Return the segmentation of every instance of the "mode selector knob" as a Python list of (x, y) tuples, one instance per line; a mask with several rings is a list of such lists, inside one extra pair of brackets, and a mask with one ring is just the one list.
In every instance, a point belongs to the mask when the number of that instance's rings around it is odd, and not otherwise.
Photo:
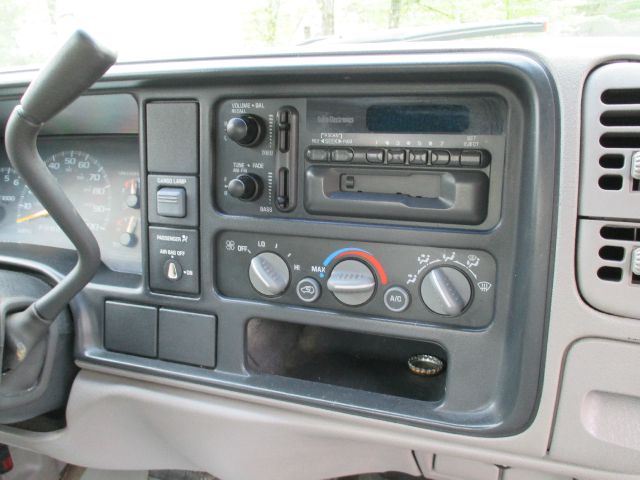
[(277, 254), (270, 252), (263, 252), (256, 256), (251, 260), (249, 272), (249, 278), (252, 286), (261, 294), (265, 296), (272, 297), (280, 295), (287, 289), (290, 281), (290, 274), (289, 269), (285, 261)]
[(228, 120), (226, 127), (226, 135), (238, 144), (245, 147), (251, 147), (256, 145), (262, 141), (265, 131), (263, 120), (258, 116), (246, 114), (239, 117), (235, 117)]
[(327, 287), (339, 301), (350, 306), (358, 306), (367, 302), (373, 296), (376, 286), (376, 280), (374, 275), (370, 269), (361, 261), (348, 259), (339, 262), (333, 269), (327, 283)]
[(472, 292), (472, 287), (466, 275), (456, 268), (444, 266), (435, 268), (428, 273), (421, 282), (421, 297), (427, 307), (432, 311), (438, 314), (448, 316), (456, 316), (462, 313), (466, 308), (471, 300)]
[(227, 187), (227, 191), (232, 197), (247, 201), (251, 201), (256, 199), (260, 196), (262, 184), (260, 177), (253, 174), (243, 174), (230, 181)]

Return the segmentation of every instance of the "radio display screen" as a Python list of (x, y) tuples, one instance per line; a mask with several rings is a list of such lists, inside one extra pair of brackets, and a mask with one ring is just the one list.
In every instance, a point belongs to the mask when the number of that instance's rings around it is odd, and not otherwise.
[(362, 134), (382, 134), (435, 135), (442, 134), (457, 135), (502, 134), (506, 108), (503, 100), (489, 96), (440, 96), (419, 98), (380, 98), (366, 97), (344, 98), (311, 98), (307, 100), (306, 127), (310, 132), (319, 133)]
[(470, 127), (470, 113), (468, 107), (461, 105), (441, 105), (435, 104), (409, 105), (405, 104), (401, 105), (386, 104), (369, 106), (366, 111), (366, 123), (368, 131), (383, 133), (463, 133)]

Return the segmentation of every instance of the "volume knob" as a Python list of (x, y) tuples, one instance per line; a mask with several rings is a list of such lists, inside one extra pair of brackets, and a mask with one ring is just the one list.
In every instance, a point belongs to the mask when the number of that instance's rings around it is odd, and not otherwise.
[(235, 117), (228, 120), (226, 127), (226, 135), (238, 144), (244, 147), (251, 147), (260, 143), (264, 136), (264, 122), (260, 117), (253, 115), (243, 115), (239, 117)]
[(424, 278), (421, 285), (421, 296), (426, 306), (432, 311), (438, 314), (448, 316), (456, 316), (461, 314), (467, 307), (471, 299), (472, 291), (470, 283), (465, 274), (453, 267), (438, 267), (430, 271)]

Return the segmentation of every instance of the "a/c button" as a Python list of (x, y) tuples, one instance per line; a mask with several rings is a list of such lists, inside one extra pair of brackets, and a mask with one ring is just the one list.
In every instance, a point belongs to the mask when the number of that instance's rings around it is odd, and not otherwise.
[(395, 312), (401, 312), (407, 309), (410, 303), (410, 296), (408, 292), (403, 288), (398, 286), (393, 286), (386, 290), (384, 297), (384, 303), (388, 310)]

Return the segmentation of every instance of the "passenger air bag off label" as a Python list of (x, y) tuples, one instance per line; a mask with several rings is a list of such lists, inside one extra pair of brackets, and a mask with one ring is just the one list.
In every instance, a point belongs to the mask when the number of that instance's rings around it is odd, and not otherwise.
[(198, 231), (191, 229), (178, 229), (158, 227), (149, 227), (149, 259), (150, 289), (180, 293), (199, 294), (199, 258)]

